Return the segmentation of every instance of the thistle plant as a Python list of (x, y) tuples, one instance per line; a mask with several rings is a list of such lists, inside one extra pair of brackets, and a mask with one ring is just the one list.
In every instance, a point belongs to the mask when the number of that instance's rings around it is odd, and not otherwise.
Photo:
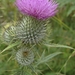
[(33, 60), (35, 61), (33, 52), (32, 51), (30, 48), (32, 48), (30, 47), (34, 45), (38, 46), (36, 45), (43, 40), (46, 35), (46, 28), (48, 24), (49, 18), (53, 17), (56, 13), (57, 11), (58, 3), (55, 2), (57, 1), (51, 0), (16, 0), (15, 4), (20, 12), (22, 13), (24, 17), (23, 17), (21, 21), (20, 21), (14, 25), (12, 25), (5, 29), (5, 32), (4, 30), (2, 37), (3, 35), (3, 40), (4, 38), (5, 42), (10, 43), (11, 39), (13, 43), (14, 42), (20, 40), (21, 42), (21, 44), (23, 44), (21, 48), (17, 51), (16, 55), (16, 59), (18, 62), (20, 64), (24, 66), (29, 65), (34, 62), (33, 61)]

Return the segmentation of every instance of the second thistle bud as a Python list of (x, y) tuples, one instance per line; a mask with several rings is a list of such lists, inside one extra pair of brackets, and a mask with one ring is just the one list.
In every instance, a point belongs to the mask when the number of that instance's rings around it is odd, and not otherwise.
[(34, 58), (34, 55), (32, 51), (27, 48), (26, 48), (22, 47), (24, 48), (19, 49), (17, 53), (16, 54), (16, 58), (19, 64), (24, 65), (29, 65), (33, 62)]

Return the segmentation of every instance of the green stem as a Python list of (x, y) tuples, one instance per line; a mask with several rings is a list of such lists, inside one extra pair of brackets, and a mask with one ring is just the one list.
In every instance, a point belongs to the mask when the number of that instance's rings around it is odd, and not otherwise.
[(67, 25), (61, 21), (61, 20), (56, 17), (53, 17), (52, 20), (53, 20), (59, 24), (60, 25), (65, 27), (71, 31), (73, 33), (75, 33), (70, 27), (67, 26), (69, 25)]

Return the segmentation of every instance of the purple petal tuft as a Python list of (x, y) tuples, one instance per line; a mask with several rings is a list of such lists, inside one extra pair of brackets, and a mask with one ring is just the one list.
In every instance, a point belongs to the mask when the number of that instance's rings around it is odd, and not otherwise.
[(54, 16), (56, 14), (58, 5), (54, 0), (16, 0), (15, 4), (16, 2), (16, 5), (20, 11), (24, 14), (26, 14), (37, 18), (38, 19), (44, 19)]

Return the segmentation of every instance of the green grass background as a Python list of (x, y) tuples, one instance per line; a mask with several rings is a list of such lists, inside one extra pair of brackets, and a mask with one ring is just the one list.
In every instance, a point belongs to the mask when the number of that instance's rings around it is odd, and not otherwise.
[[(51, 32), (50, 34), (50, 30), (49, 28), (47, 35), (48, 33), (48, 38), (45, 39), (45, 43), (51, 44), (49, 43), (59, 44), (60, 46), (60, 44), (69, 46), (73, 48), (75, 48), (75, 0), (57, 0), (58, 4), (59, 2), (58, 12), (55, 17), (51, 18), (50, 21), (49, 25), (48, 25), (49, 27), (47, 28), (51, 27)], [(23, 74), (25, 75), (75, 75), (75, 54), (74, 49), (69, 48), (53, 47), (47, 47), (43, 46), (42, 49), (45, 50), (45, 54), (47, 55), (51, 53), (58, 52), (62, 52), (62, 54), (57, 56), (52, 59), (50, 59), (52, 60), (46, 63), (48, 64), (41, 64), (38, 69), (40, 69), (42, 73), (43, 74), (38, 73), (40, 74), (33, 73), (33, 74), (28, 73), (26, 74), (26, 72), (31, 72), (31, 70), (27, 69), (27, 71)], [(20, 20), (21, 14), (17, 9), (14, 4), (14, 1), (16, 0), (0, 0), (0, 35), (2, 31), (2, 27), (6, 25), (8, 25), (14, 21), (17, 21), (19, 18)], [(5, 51), (6, 52), (1, 53), (4, 49), (8, 47), (7, 45), (3, 43), (1, 39), (0, 40), (0, 75), (14, 75), (15, 71), (19, 69), (19, 66), (18, 65), (12, 56), (14, 51), (14, 48), (12, 52), (10, 46), (9, 50)], [(21, 75), (19, 74), (21, 73), (17, 74), (15, 75)], [(41, 52), (40, 49), (39, 51)], [(36, 47), (35, 49), (37, 49)]]

